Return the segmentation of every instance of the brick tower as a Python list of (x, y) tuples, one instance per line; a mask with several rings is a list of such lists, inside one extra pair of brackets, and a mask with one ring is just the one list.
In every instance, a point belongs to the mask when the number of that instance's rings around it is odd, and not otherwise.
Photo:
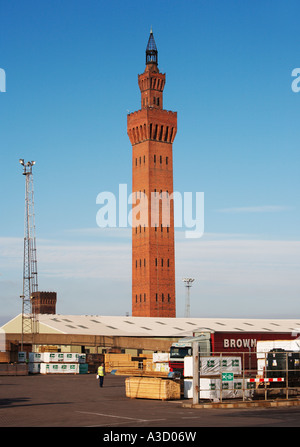
[(57, 296), (56, 292), (44, 292), (36, 291), (38, 292), (33, 292), (31, 296), (32, 302), (32, 310), (33, 314), (55, 314), (56, 312), (56, 308)]
[[(177, 130), (177, 113), (169, 111), (163, 109), (163, 91), (165, 84), (165, 74), (160, 73), (158, 67), (158, 54), (153, 34), (151, 30), (146, 52), (146, 65), (144, 73), (138, 75), (138, 82), (141, 93), (141, 109), (127, 115), (127, 131), (132, 147), (132, 183), (133, 199), (132, 222), (132, 316), (161, 317), (176, 317), (175, 287), (174, 217), (173, 202), (169, 197), (173, 192), (173, 169), (172, 146)], [(139, 213), (133, 211), (139, 209)]]

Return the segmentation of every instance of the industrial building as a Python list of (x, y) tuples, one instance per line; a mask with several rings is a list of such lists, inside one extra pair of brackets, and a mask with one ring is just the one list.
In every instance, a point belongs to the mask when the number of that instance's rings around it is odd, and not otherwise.
[[(300, 336), (300, 319), (274, 319), (222, 318), (166, 318), (87, 315), (39, 314), (38, 319), (38, 332), (34, 334), (24, 334), (24, 344), (31, 348), (32, 343), (38, 351), (42, 347), (47, 350), (52, 347), (62, 352), (86, 352), (90, 353), (117, 352), (130, 353), (134, 355), (155, 351), (168, 352), (172, 343), (184, 337), (205, 333), (209, 335), (212, 352), (255, 352), (256, 342), (262, 340), (293, 340)], [(20, 314), (2, 326), (1, 330), (5, 333), (6, 341), (20, 344), (22, 333), (22, 315)]]

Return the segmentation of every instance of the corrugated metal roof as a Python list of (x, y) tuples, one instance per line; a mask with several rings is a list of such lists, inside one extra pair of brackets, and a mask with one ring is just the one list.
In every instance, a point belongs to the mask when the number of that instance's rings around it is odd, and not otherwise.
[(41, 332), (47, 333), (47, 328), (64, 334), (81, 334), (107, 336), (163, 337), (180, 337), (189, 336), (196, 332), (202, 331), (223, 332), (258, 332), (291, 333), (296, 331), (300, 332), (300, 319), (279, 319), (215, 318), (166, 318), (144, 317), (111, 316), (89, 315), (78, 315), (42, 314), (38, 316), (41, 324)]

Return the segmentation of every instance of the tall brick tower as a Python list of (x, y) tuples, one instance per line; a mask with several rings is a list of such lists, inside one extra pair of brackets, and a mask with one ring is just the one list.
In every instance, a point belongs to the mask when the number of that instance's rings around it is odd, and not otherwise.
[[(127, 115), (127, 131), (132, 147), (132, 184), (133, 196), (132, 231), (132, 316), (161, 317), (176, 317), (175, 285), (174, 219), (173, 202), (169, 197), (173, 192), (173, 167), (172, 146), (177, 130), (177, 113), (169, 111), (163, 109), (163, 91), (165, 84), (165, 74), (160, 73), (158, 67), (158, 54), (153, 34), (151, 30), (146, 52), (146, 65), (144, 73), (138, 75), (138, 82), (141, 93), (141, 109)], [(169, 215), (169, 220), (163, 217), (166, 210)], [(139, 206), (140, 212), (135, 214), (134, 210)]]

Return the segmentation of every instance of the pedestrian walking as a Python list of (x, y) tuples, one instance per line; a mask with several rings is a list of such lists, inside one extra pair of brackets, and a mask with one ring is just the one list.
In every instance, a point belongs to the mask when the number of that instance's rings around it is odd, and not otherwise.
[(102, 387), (103, 387), (104, 377), (105, 374), (104, 365), (102, 362), (100, 366), (99, 366), (97, 371), (99, 379), (99, 386)]

